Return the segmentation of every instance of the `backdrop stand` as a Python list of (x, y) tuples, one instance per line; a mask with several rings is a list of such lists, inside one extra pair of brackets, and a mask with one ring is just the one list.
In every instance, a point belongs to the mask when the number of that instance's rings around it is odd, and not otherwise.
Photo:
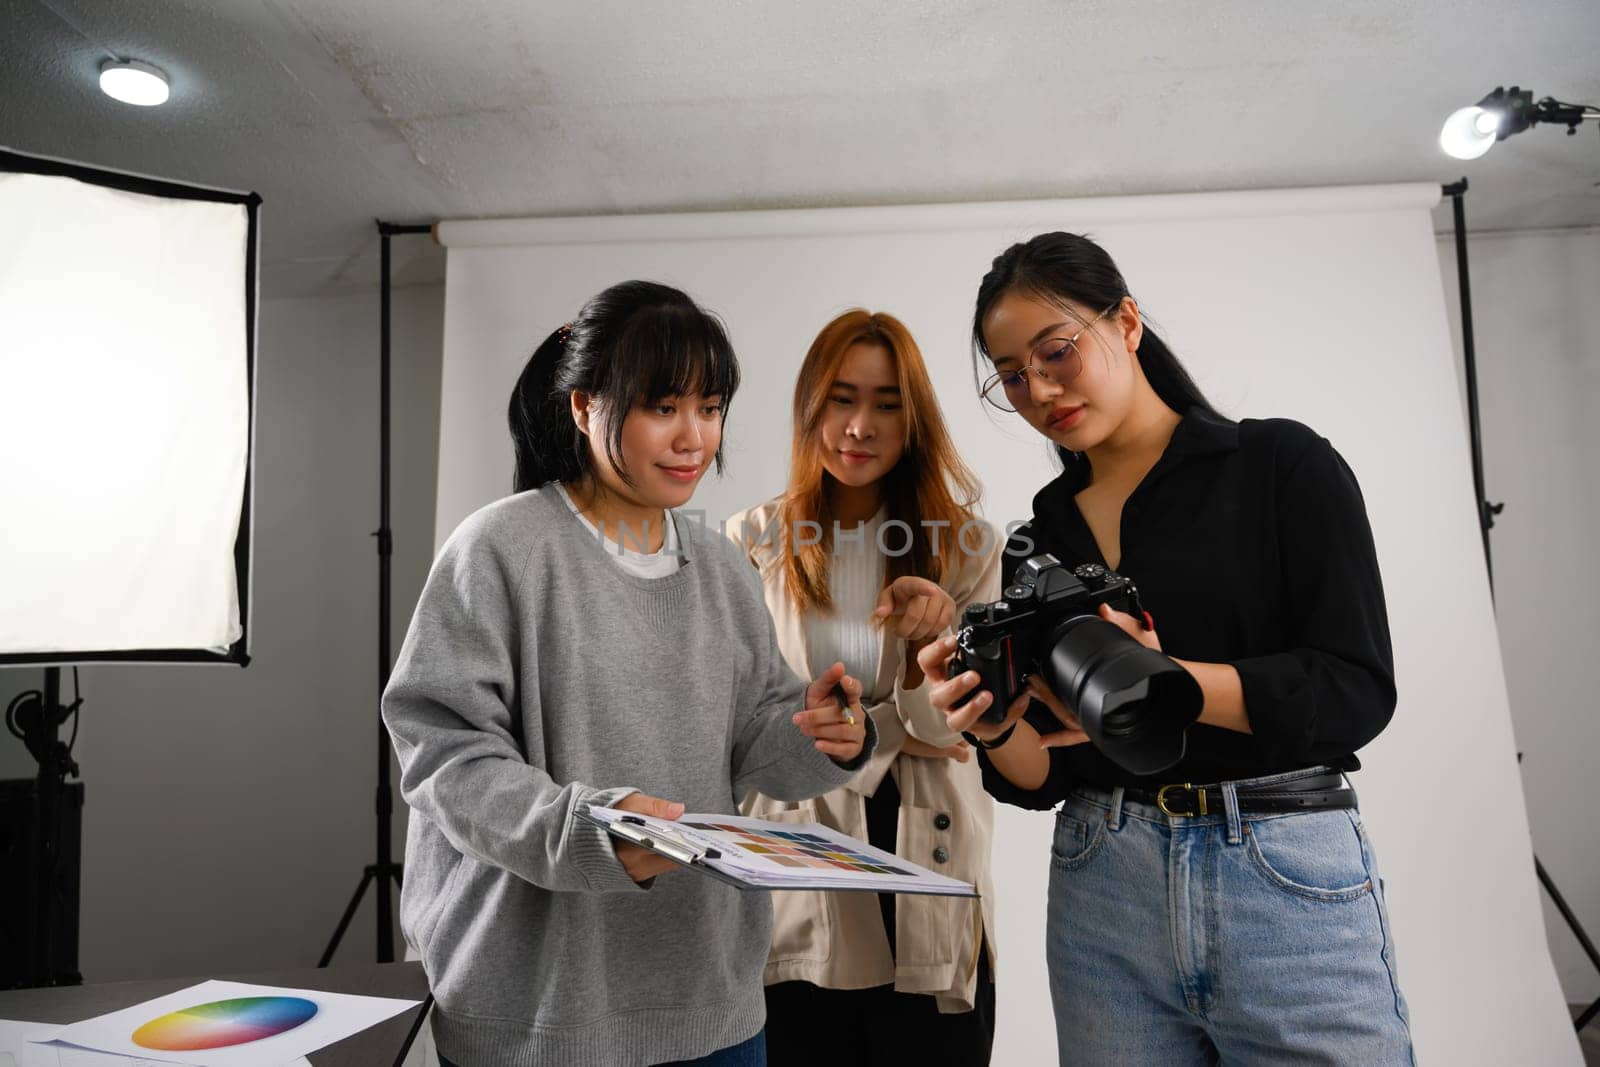
[[(1504, 503), (1491, 504), (1486, 497), (1480, 426), (1475, 353), (1472, 323), (1464, 199), (1469, 184), (1464, 176), (1460, 181), (1442, 186), (1443, 193), (1452, 199), (1462, 327), (1462, 341), (1474, 483), (1486, 566), (1492, 600), (1494, 589), (1490, 534), (1495, 519), (1504, 509)], [(1594, 967), (1600, 973), (1600, 953), (1535, 853), (1534, 860), (1536, 875)], [(1600, 1013), (1600, 997), (1575, 1018), (1575, 1029), (1581, 1030)]]
[(328, 967), (369, 885), (375, 888), (377, 963), (394, 962), (392, 881), (394, 889), (402, 886), (402, 865), (393, 861), (391, 827), (392, 812), (391, 753), (388, 735), (381, 718), (381, 698), (389, 682), (391, 667), (391, 565), (393, 546), (391, 519), (391, 236), (432, 232), (430, 225), (401, 225), (377, 220), (381, 252), (380, 313), (380, 525), (375, 534), (379, 563), (378, 643), (378, 692), (380, 708), (377, 724), (378, 783), (375, 801), (377, 863), (365, 867), (360, 881), (317, 966)]

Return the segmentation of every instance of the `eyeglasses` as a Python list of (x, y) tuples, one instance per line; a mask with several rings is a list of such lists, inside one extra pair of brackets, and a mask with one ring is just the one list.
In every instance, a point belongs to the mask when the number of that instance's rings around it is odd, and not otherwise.
[(1041, 380), (1063, 386), (1070, 384), (1082, 371), (1082, 358), (1078, 342), (1080, 337), (1104, 317), (1121, 305), (1120, 301), (1102, 311), (1071, 336), (1047, 338), (1036, 345), (1030, 353), (1027, 366), (1014, 370), (995, 373), (986, 380), (980, 390), (983, 399), (1001, 411), (1016, 412), (1020, 406), (1030, 401), (1030, 375), (1037, 375)]

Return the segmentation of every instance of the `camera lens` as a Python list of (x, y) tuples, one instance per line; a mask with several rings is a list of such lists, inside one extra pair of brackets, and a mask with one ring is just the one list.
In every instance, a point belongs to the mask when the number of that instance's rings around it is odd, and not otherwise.
[(1134, 773), (1152, 774), (1176, 764), (1184, 754), (1186, 728), (1197, 719), (1204, 697), (1193, 677), (1161, 652), (1145, 647), (1118, 627), (1092, 614), (1069, 617), (1050, 629), (1041, 648), (1040, 666), (1051, 689), (1077, 714), (1091, 740), (1107, 756)]

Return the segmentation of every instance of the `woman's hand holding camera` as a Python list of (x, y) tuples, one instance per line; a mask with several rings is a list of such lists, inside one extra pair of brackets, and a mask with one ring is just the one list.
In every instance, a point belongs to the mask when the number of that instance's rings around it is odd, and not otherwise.
[[(1028, 687), (1032, 697), (1045, 705), (1062, 725), (1062, 729), (1041, 736), (1040, 744), (1042, 748), (1064, 747), (1085, 743), (1090, 740), (1079, 719), (1054, 693), (1041, 677), (1034, 676), (1029, 679)], [(1146, 647), (1160, 651), (1160, 642), (1153, 629), (1146, 629), (1143, 621), (1130, 614), (1113, 609), (1103, 602), (1099, 607), (1100, 617), (1118, 627)]]
[(1099, 607), (1099, 614), (1101, 618), (1117, 626), (1144, 646), (1159, 651), (1163, 648), (1153, 628), (1146, 629), (1144, 621), (1130, 614), (1113, 609), (1109, 604), (1101, 603)]
[(945, 716), (949, 728), (977, 739), (988, 748), (988, 758), (997, 770), (1022, 789), (1039, 789), (1047, 778), (1050, 767), (1048, 756), (1040, 746), (1038, 733), (1022, 717), (1033, 695), (1024, 691), (1007, 709), (1004, 719), (998, 724), (981, 719), (994, 701), (994, 695), (987, 691), (974, 692), (981, 678), (976, 671), (965, 671), (952, 678), (948, 674), (948, 664), (956, 649), (957, 637), (950, 635), (931, 642), (918, 653), (918, 664), (931, 685), (929, 696), (931, 705)]
[(948, 664), (956, 649), (957, 636), (949, 635), (925, 645), (918, 654), (918, 664), (927, 680), (933, 685), (928, 694), (931, 705), (945, 716), (950, 730), (970, 734), (986, 742), (993, 741), (1011, 729), (1019, 721), (1029, 702), (1028, 694), (1020, 695), (1006, 711), (1005, 719), (1000, 724), (984, 720), (982, 716), (994, 702), (995, 696), (987, 690), (979, 691), (963, 704), (955, 706), (978, 686), (980, 677), (976, 671), (966, 671), (953, 678), (948, 677)]
[(1090, 740), (1077, 716), (1066, 707), (1040, 676), (1029, 677), (1027, 691), (1030, 697), (1044, 704), (1062, 725), (1062, 729), (1040, 736), (1040, 748), (1065, 747), (1084, 743)]

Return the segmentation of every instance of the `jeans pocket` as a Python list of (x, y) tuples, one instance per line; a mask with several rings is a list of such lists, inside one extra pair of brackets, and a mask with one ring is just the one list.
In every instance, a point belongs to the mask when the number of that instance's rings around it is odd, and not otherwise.
[(1244, 825), (1248, 852), (1255, 867), (1270, 883), (1287, 892), (1316, 901), (1334, 903), (1353, 901), (1372, 893), (1373, 886), (1354, 815), (1342, 809), (1251, 820)]
[(1074, 870), (1084, 865), (1099, 852), (1105, 841), (1107, 821), (1103, 816), (1081, 814), (1066, 808), (1057, 812), (1056, 827), (1051, 846), (1053, 865), (1062, 870)]

